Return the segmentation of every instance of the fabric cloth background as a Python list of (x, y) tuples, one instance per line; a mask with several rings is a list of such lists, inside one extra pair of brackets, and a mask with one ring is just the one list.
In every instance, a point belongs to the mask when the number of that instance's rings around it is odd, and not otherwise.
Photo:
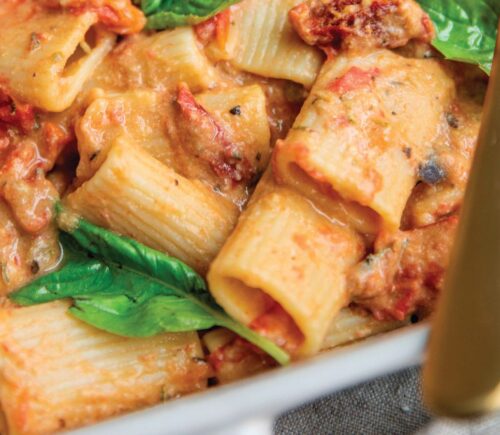
[(404, 435), (408, 434), (427, 435), (500, 435), (500, 415), (474, 421), (459, 422), (433, 418), (424, 407), (421, 400), (420, 379), (420, 369), (414, 368), (387, 376), (351, 389), (321, 399), (280, 416), (274, 424), (274, 434), (279, 435), (312, 434), (316, 435), (327, 434), (352, 435)]

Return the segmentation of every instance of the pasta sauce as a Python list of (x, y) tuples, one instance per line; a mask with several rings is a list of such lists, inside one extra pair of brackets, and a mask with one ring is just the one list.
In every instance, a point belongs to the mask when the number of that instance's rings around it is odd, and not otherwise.
[(1, 144), (0, 157), (0, 207), (2, 218), (2, 233), (1, 252), (2, 278), (0, 282), (0, 292), (4, 294), (52, 268), (56, 266), (61, 256), (56, 231), (53, 224), (53, 207), (59, 197), (59, 193), (53, 184), (47, 179), (46, 174), (54, 168), (55, 162), (62, 150), (71, 140), (71, 136), (63, 127), (49, 120), (29, 104), (20, 103), (9, 95), (7, 88), (3, 87), (0, 91), (0, 140)]
[[(10, 432), (36, 435), (68, 429), (250, 375), (277, 366), (268, 349), (295, 360), (430, 315), (443, 285), (478, 133), (487, 77), (475, 67), (445, 60), (430, 44), (436, 33), (428, 16), (415, 0), (329, 0), (301, 2), (289, 0), (242, 0), (223, 10), (184, 9), (184, 2), (151, 2), (145, 13), (131, 0), (3, 0), (0, 5), (3, 30), (0, 39), (0, 361), (0, 405)], [(101, 259), (91, 248), (79, 257), (65, 241), (77, 229), (56, 220), (56, 204), (93, 225), (105, 245), (116, 233), (166, 255), (158, 264), (154, 253), (134, 246), (122, 257)], [(85, 323), (67, 314), (67, 309), (81, 319), (91, 311), (99, 321)], [(133, 257), (145, 268), (138, 271), (125, 260)], [(51, 303), (21, 307), (9, 299), (28, 305), (50, 299)], [(56, 282), (36, 286), (45, 274)], [(20, 288), (34, 292), (17, 300)]]
[(68, 1), (52, 0), (42, 0), (41, 2), (45, 7), (57, 9), (63, 8), (73, 14), (77, 15), (86, 12), (91, 12), (95, 13), (102, 24), (117, 34), (131, 34), (139, 32), (143, 29), (146, 21), (144, 15), (127, 0), (72, 0)]

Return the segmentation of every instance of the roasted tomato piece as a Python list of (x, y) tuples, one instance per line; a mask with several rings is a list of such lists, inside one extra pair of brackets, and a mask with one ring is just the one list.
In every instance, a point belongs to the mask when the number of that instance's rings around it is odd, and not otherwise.
[(410, 40), (415, 39), (428, 42), (432, 39), (434, 32), (432, 24), (428, 16), (414, 0), (332, 0), (328, 1), (320, 0), (314, 0), (297, 5), (289, 13), (290, 20), (295, 29), (306, 43), (323, 47), (333, 48), (337, 50), (356, 50), (379, 47), (394, 48), (406, 45)]
[(23, 104), (17, 101), (9, 95), (8, 90), (0, 85), (0, 124), (5, 124), (18, 129), (23, 132), (29, 132), (35, 126), (35, 110), (33, 106), (28, 104)]
[(386, 320), (392, 319), (403, 320), (416, 311), (429, 312), (442, 287), (458, 223), (458, 216), (452, 216), (432, 225), (408, 231), (401, 231), (395, 234), (381, 233), (375, 245), (375, 253), (371, 255), (352, 269), (349, 277), (350, 291), (356, 304), (370, 311), (376, 318)]
[(187, 85), (183, 83), (179, 85), (176, 102), (178, 107), (176, 127), (181, 142), (184, 149), (197, 158), (207, 162), (215, 174), (221, 178), (230, 180), (234, 183), (250, 181), (256, 172), (256, 168), (251, 164), (251, 160), (245, 155), (245, 145), (233, 142), (224, 128), (216, 119), (195, 100)]

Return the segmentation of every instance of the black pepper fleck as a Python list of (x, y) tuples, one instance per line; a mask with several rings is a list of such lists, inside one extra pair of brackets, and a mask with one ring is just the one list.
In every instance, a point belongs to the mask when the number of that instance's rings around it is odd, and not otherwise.
[(35, 260), (33, 260), (30, 266), (31, 273), (34, 275), (38, 273), (40, 271), (40, 267), (38, 262)]
[(364, 259), (364, 263), (368, 266), (372, 265), (374, 263), (375, 259), (375, 255), (374, 254), (370, 254)]
[(38, 34), (34, 32), (30, 34), (30, 51), (34, 51), (40, 48), (41, 42)]
[(451, 113), (447, 113), (446, 115), (446, 119), (448, 124), (451, 128), (455, 129), (459, 128), (459, 122), (457, 117)]
[(418, 171), (418, 175), (420, 180), (426, 183), (431, 185), (436, 184), (444, 180), (446, 176), (446, 172), (433, 157), (426, 162), (420, 165)]
[(238, 105), (229, 110), (229, 113), (233, 115), (240, 116), (241, 114), (241, 107), (242, 106)]
[(404, 146), (403, 151), (407, 158), (411, 158), (412, 154), (412, 148), (410, 147), (405, 147)]

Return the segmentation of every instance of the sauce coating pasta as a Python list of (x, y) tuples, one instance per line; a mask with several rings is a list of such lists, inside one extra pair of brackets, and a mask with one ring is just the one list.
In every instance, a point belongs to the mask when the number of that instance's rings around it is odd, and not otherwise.
[[(430, 315), (443, 285), (479, 129), (487, 77), (476, 67), (446, 60), (430, 44), (436, 35), (428, 14), (413, 0), (309, 0), (244, 0), (202, 16), (178, 8), (160, 13), (165, 29), (152, 31), (151, 11), (144, 12), (132, 0), (3, 0), (0, 4), (0, 106), (0, 403), (10, 433), (43, 434), (76, 427), (276, 367), (265, 346), (237, 334), (238, 327), (283, 349), (293, 361)], [(196, 272), (211, 293), (193, 285), (186, 300), (162, 293), (140, 316), (137, 327), (162, 326), (161, 335), (119, 337), (112, 327), (88, 326), (67, 314), (68, 301), (26, 307), (15, 301), (20, 288), (75, 264), (68, 237), (73, 232), (55, 219), (59, 208), (75, 213), (107, 234), (116, 233), (183, 262), (159, 278), (130, 268), (127, 261), (104, 258), (109, 283), (102, 287), (97, 254), (90, 247), (82, 263), (95, 261), (95, 281), (73, 298), (73, 315), (79, 302), (99, 301), (91, 308), (117, 314), (125, 305), (143, 302), (129, 293), (117, 294), (113, 279), (126, 288), (154, 293), (160, 284), (178, 291)], [(56, 277), (56, 287), (42, 287), (42, 297), (63, 287), (65, 281)], [(227, 320), (225, 324), (212, 321), (213, 309)], [(120, 273), (140, 274), (137, 284)], [(140, 264), (157, 264), (143, 253)]]

